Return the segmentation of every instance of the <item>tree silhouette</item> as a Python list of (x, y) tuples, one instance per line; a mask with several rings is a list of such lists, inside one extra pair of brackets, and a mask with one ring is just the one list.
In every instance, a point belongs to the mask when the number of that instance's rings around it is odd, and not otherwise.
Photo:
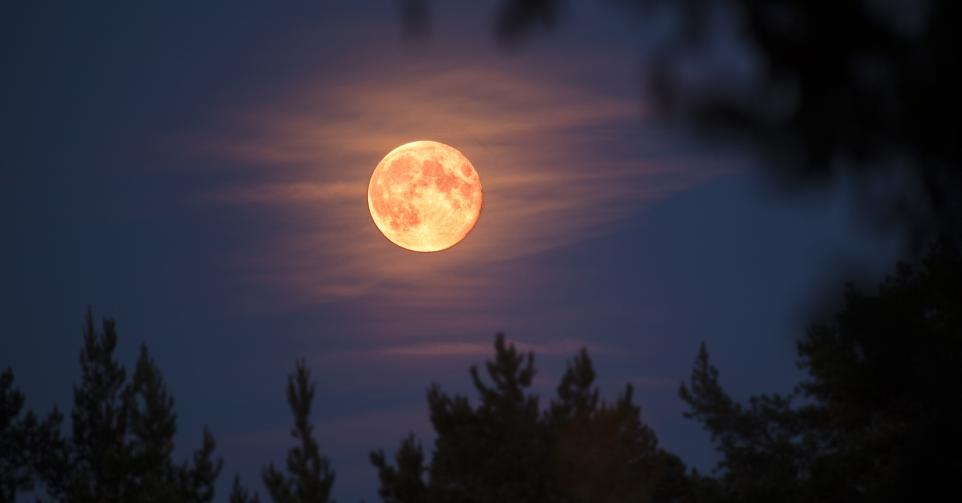
[(21, 414), (24, 400), (24, 396), (14, 385), (14, 378), (12, 370), (8, 368), (0, 374), (0, 452), (7, 453), (0, 460), (0, 501), (14, 501), (17, 492), (31, 490), (33, 486), (33, 478), (30, 469), (31, 460), (27, 457), (28, 429), (27, 423), (29, 418)]
[(486, 363), (486, 370), (492, 385), (485, 384), (476, 366), (471, 366), (470, 373), (473, 384), (480, 397), (478, 408), (473, 408), (466, 397), (445, 395), (437, 385), (432, 386), (428, 394), (431, 421), (438, 435), (430, 471), (431, 490), (441, 501), (543, 501), (548, 490), (546, 472), (547, 466), (544, 433), (539, 426), (538, 398), (527, 393), (535, 373), (532, 354), (522, 355), (499, 334), (495, 343), (495, 359)]
[[(821, 187), (842, 175), (851, 180), (862, 214), (874, 223), (904, 232), (913, 255), (933, 239), (962, 236), (962, 142), (946, 118), (962, 116), (962, 60), (956, 47), (962, 46), (962, 33), (955, 24), (962, 14), (962, 4), (954, 0), (917, 0), (815, 2), (800, 0), (620, 0), (612, 3), (652, 20), (648, 25), (660, 40), (645, 51), (645, 86), (663, 117), (718, 140), (748, 145), (768, 159), (763, 168), (786, 187)], [(499, 41), (514, 46), (539, 28), (552, 28), (573, 3), (561, 0), (501, 0), (492, 30)], [(419, 13), (427, 21), (427, 9), (406, 12), (405, 23)], [(719, 50), (721, 44), (741, 50), (737, 55)]]
[(160, 372), (145, 346), (141, 346), (138, 362), (128, 392), (129, 425), (132, 435), (129, 445), (129, 464), (131, 488), (127, 495), (129, 499), (140, 501), (189, 501), (204, 502), (213, 500), (214, 490), (213, 485), (222, 466), (222, 461), (212, 459), (215, 442), (209, 431), (205, 429), (201, 447), (193, 454), (193, 465), (185, 464), (176, 467), (171, 461), (174, 447), (173, 438), (176, 432), (176, 416), (173, 411), (173, 399), (166, 390)]
[[(664, 111), (714, 135), (748, 142), (771, 159), (766, 168), (790, 183), (811, 186), (844, 172), (856, 180), (864, 214), (908, 232), (920, 250), (931, 238), (946, 234), (958, 237), (962, 227), (962, 144), (944, 119), (962, 113), (962, 102), (957, 91), (962, 85), (962, 59), (955, 48), (962, 45), (962, 35), (953, 21), (962, 14), (962, 5), (953, 0), (870, 2), (851, 0), (830, 3), (795, 1), (694, 1), (671, 4), (657, 0), (635, 0), (640, 5), (670, 5), (681, 10), (683, 24), (674, 40), (661, 46), (649, 69), (649, 86)], [(721, 9), (731, 13), (733, 30), (760, 68), (755, 79), (737, 86), (696, 88), (684, 85), (681, 68), (712, 49), (714, 24)]]
[(239, 476), (235, 474), (235, 477), (233, 482), (232, 489), (229, 499), (230, 503), (259, 503), (259, 498), (256, 493), (251, 493), (241, 485)]
[(164, 495), (158, 499), (171, 499), (175, 474), (168, 470), (158, 470), (173, 453), (173, 436), (176, 431), (176, 417), (173, 412), (173, 399), (166, 390), (154, 362), (148, 353), (146, 347), (141, 346), (136, 368), (128, 391), (129, 427), (133, 437), (129, 444), (129, 459), (127, 467), (136, 483), (136, 493), (128, 495), (132, 498), (141, 498)]
[[(581, 351), (569, 364), (558, 388), (558, 398), (542, 412), (538, 397), (528, 392), (535, 374), (533, 353), (522, 354), (499, 333), (495, 340), (495, 359), (486, 363), (487, 382), (473, 366), (469, 371), (480, 400), (476, 407), (464, 396), (444, 394), (436, 384), (428, 392), (430, 415), (437, 437), (431, 464), (425, 468), (422, 450), (412, 434), (403, 440), (392, 467), (381, 450), (373, 452), (370, 459), (379, 472), (379, 493), (385, 502), (399, 503), (422, 502), (540, 501), (545, 502), (684, 501), (691, 493), (682, 462), (658, 448), (654, 432), (641, 421), (639, 408), (633, 404), (630, 385), (612, 404), (603, 403), (594, 384), (595, 372), (586, 351)], [(430, 475), (426, 483), (421, 476), (425, 471)]]
[(691, 497), (684, 464), (676, 457), (659, 448), (655, 433), (641, 421), (640, 408), (632, 402), (633, 388), (629, 383), (612, 404), (601, 402), (598, 389), (594, 386), (595, 372), (587, 352), (583, 349), (569, 363), (558, 387), (558, 399), (550, 405), (547, 416), (552, 446), (552, 476), (558, 481), (559, 501), (582, 502), (658, 501), (682, 501)]
[(581, 349), (577, 355), (568, 364), (557, 389), (558, 399), (552, 402), (549, 410), (551, 419), (556, 422), (561, 423), (574, 416), (588, 414), (597, 409), (600, 398), (599, 390), (594, 385), (596, 375), (591, 361), (585, 349)]
[(562, 1), (557, 0), (526, 0), (503, 2), (497, 14), (494, 30), (501, 41), (507, 44), (516, 44), (533, 29), (539, 27), (551, 28), (555, 25), (560, 15)]
[(697, 357), (689, 385), (681, 387), (680, 396), (689, 406), (688, 416), (700, 421), (711, 434), (723, 458), (720, 464), (722, 493), (736, 501), (887, 501), (932, 500), (955, 491), (954, 477), (962, 468), (956, 453), (962, 447), (961, 414), (954, 399), (962, 374), (962, 259), (956, 246), (944, 243), (931, 249), (919, 271), (903, 264), (870, 295), (848, 288), (844, 308), (831, 323), (815, 324), (798, 344), (799, 365), (809, 375), (792, 394), (752, 396), (747, 407), (735, 402), (723, 391), (703, 345)]
[(13, 371), (9, 368), (0, 373), (0, 502), (14, 502), (18, 492), (32, 491), (36, 485), (37, 473), (43, 469), (43, 461), (38, 454), (58, 447), (58, 432), (62, 418), (56, 410), (43, 420), (39, 420), (33, 411), (24, 411), (24, 394), (16, 388)]
[(691, 408), (684, 416), (700, 421), (710, 433), (723, 457), (719, 464), (726, 498), (735, 501), (803, 501), (799, 478), (805, 469), (804, 465), (812, 456), (808, 450), (809, 442), (799, 440), (802, 430), (799, 417), (790, 406), (791, 398), (778, 395), (762, 395), (751, 398), (747, 408), (731, 399), (718, 383), (718, 371), (710, 365), (707, 350), (703, 344), (700, 349), (692, 373), (691, 384), (680, 388), (680, 396)]
[(84, 332), (84, 345), (80, 355), (81, 381), (74, 388), (74, 407), (72, 411), (72, 436), (57, 442), (61, 448), (44, 452), (40, 469), (47, 491), (59, 501), (74, 502), (210, 502), (214, 495), (214, 485), (223, 461), (214, 459), (215, 442), (211, 434), (205, 430), (202, 445), (194, 454), (191, 464), (176, 465), (172, 459), (176, 429), (176, 416), (173, 411), (173, 398), (167, 391), (159, 370), (143, 345), (132, 378), (128, 383), (125, 369), (114, 357), (117, 341), (115, 321), (105, 318), (100, 334), (96, 331), (92, 311), (88, 309)]
[(122, 365), (114, 359), (113, 353), (116, 348), (117, 338), (114, 320), (103, 319), (102, 333), (97, 333), (92, 312), (89, 308), (86, 315), (80, 359), (81, 375), (80, 385), (74, 385), (74, 405), (71, 413), (72, 423), (72, 435), (67, 442), (65, 451), (51, 454), (60, 456), (53, 466), (58, 466), (54, 473), (50, 474), (48, 486), (54, 494), (67, 501), (122, 501), (129, 467), (126, 441), (128, 417), (124, 394), (126, 373)]
[(385, 503), (405, 503), (426, 501), (428, 496), (428, 488), (422, 477), (428, 469), (424, 464), (424, 451), (412, 432), (402, 442), (400, 447), (395, 455), (395, 466), (389, 465), (382, 450), (371, 452), (370, 457), (371, 462), (378, 471), (380, 484), (379, 489), (379, 495)]
[(296, 362), (295, 370), (288, 378), (287, 399), (294, 417), (294, 425), (290, 434), (297, 440), (298, 445), (289, 449), (287, 455), (287, 475), (276, 469), (272, 463), (263, 471), (263, 480), (273, 501), (277, 503), (320, 503), (333, 502), (329, 495), (335, 479), (335, 473), (329, 466), (328, 460), (320, 455), (318, 445), (313, 435), (313, 428), (310, 422), (310, 411), (315, 389), (304, 361)]
[[(530, 390), (536, 371), (533, 353), (521, 353), (500, 334), (496, 338), (494, 359), (485, 363), (485, 377), (475, 365), (469, 372), (479, 401), (444, 393), (436, 383), (427, 391), (431, 420), (437, 436), (429, 462), (413, 433), (404, 438), (391, 463), (382, 450), (370, 453), (371, 462), (378, 471), (381, 500), (392, 503), (502, 501), (584, 502), (787, 501), (886, 501), (931, 500), (952, 492), (962, 463), (955, 454), (962, 446), (962, 413), (954, 400), (962, 372), (962, 254), (950, 240), (932, 247), (919, 269), (903, 264), (871, 294), (848, 287), (844, 307), (832, 321), (814, 324), (798, 344), (799, 366), (808, 376), (789, 394), (762, 394), (740, 404), (724, 391), (704, 345), (699, 349), (690, 379), (678, 392), (688, 407), (685, 415), (702, 423), (721, 453), (717, 479), (687, 472), (680, 459), (660, 448), (654, 432), (643, 422), (630, 385), (611, 402), (603, 400), (595, 383), (596, 373), (585, 349), (568, 362), (555, 396), (542, 411), (539, 397)], [(59, 502), (210, 502), (222, 462), (214, 459), (215, 442), (207, 430), (190, 463), (175, 464), (172, 459), (176, 429), (174, 402), (152, 357), (142, 345), (131, 379), (114, 356), (117, 340), (115, 323), (107, 318), (98, 333), (88, 309), (80, 358), (82, 377), (74, 389), (71, 436), (60, 437), (61, 414), (55, 410), (42, 421), (24, 407), (24, 396), (15, 386), (11, 369), (0, 373), (0, 501), (13, 501), (23, 492), (44, 489)], [(328, 502), (335, 475), (319, 450), (309, 418), (315, 389), (303, 360), (287, 380), (287, 398), (295, 420), (291, 433), (298, 443), (288, 451), (286, 473), (269, 464), (262, 476), (274, 502)], [(235, 477), (229, 498), (232, 503), (258, 502)]]

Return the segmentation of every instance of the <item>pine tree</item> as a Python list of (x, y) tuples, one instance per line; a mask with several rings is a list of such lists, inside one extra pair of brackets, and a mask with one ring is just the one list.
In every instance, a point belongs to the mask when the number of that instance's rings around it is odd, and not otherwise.
[(600, 394), (594, 383), (596, 376), (592, 363), (585, 349), (581, 349), (574, 359), (567, 363), (566, 370), (557, 388), (558, 399), (552, 402), (549, 411), (550, 416), (554, 421), (562, 422), (572, 417), (593, 412), (599, 404)]
[(27, 434), (24, 423), (25, 419), (21, 414), (25, 397), (14, 385), (14, 376), (10, 368), (0, 373), (0, 502), (13, 502), (17, 492), (31, 490), (33, 486), (33, 479), (29, 469), (30, 463), (26, 450)]
[(310, 412), (315, 390), (314, 384), (310, 380), (310, 372), (302, 360), (296, 363), (295, 371), (289, 376), (287, 388), (287, 397), (294, 419), (294, 425), (290, 433), (299, 444), (289, 449), (287, 455), (287, 474), (277, 470), (272, 463), (263, 471), (263, 480), (274, 503), (322, 503), (333, 502), (329, 495), (335, 479), (335, 474), (326, 458), (320, 455), (318, 445), (313, 435), (313, 428), (310, 422)]
[(174, 440), (177, 431), (173, 397), (168, 392), (159, 369), (143, 345), (133, 375), (128, 383), (125, 368), (113, 357), (117, 342), (116, 325), (112, 319), (104, 319), (100, 334), (96, 330), (92, 311), (88, 308), (84, 331), (84, 345), (80, 355), (81, 381), (74, 388), (74, 406), (72, 412), (72, 435), (55, 443), (56, 447), (46, 452), (40, 465), (47, 491), (58, 500), (68, 502), (130, 502), (208, 503), (213, 499), (215, 482), (223, 462), (214, 458), (215, 441), (209, 431), (205, 430), (202, 445), (194, 454), (192, 464), (176, 465), (173, 460)]
[(955, 246), (945, 243), (932, 248), (919, 270), (900, 264), (895, 275), (883, 281), (876, 292), (867, 294), (848, 287), (843, 310), (831, 321), (813, 325), (798, 345), (799, 365), (808, 375), (792, 394), (752, 396), (746, 407), (732, 400), (721, 387), (704, 347), (699, 351), (689, 384), (679, 392), (689, 407), (688, 417), (698, 420), (710, 432), (722, 456), (719, 486), (725, 498), (743, 501), (909, 501), (936, 500), (955, 491), (954, 480), (962, 465), (955, 453), (962, 447), (962, 414), (954, 400), (962, 372), (962, 257)]
[(103, 321), (101, 333), (97, 334), (92, 310), (88, 308), (83, 335), (83, 347), (80, 355), (81, 383), (74, 386), (74, 404), (72, 412), (72, 433), (65, 450), (53, 464), (59, 465), (48, 484), (50, 491), (64, 501), (83, 503), (102, 502), (106, 503), (127, 501), (124, 489), (129, 478), (130, 458), (126, 442), (128, 413), (124, 388), (126, 373), (123, 367), (114, 357), (117, 341), (115, 322), (109, 319)]
[(395, 465), (389, 464), (382, 450), (371, 452), (370, 457), (371, 462), (378, 471), (379, 481), (379, 495), (385, 503), (418, 503), (426, 501), (428, 494), (428, 489), (423, 477), (427, 470), (424, 461), (423, 449), (412, 432), (404, 439), (395, 455)]
[(423, 452), (411, 434), (403, 441), (392, 467), (381, 450), (373, 452), (370, 459), (378, 471), (380, 482), (379, 494), (385, 503), (523, 501), (578, 503), (585, 502), (688, 502), (694, 497), (681, 460), (659, 448), (653, 431), (641, 421), (640, 410), (633, 402), (631, 386), (612, 404), (604, 403), (594, 382), (596, 373), (585, 349), (571, 359), (558, 387), (558, 396), (542, 413), (537, 396), (528, 392), (535, 374), (533, 353), (521, 354), (499, 333), (495, 340), (495, 359), (486, 363), (487, 380), (482, 379), (477, 367), (471, 367), (470, 376), (481, 401), (474, 407), (466, 396), (444, 394), (436, 384), (428, 392), (431, 420), (437, 434), (433, 456), (427, 469), (430, 476), (425, 484)]
[(259, 503), (259, 496), (255, 493), (251, 493), (241, 485), (239, 475), (236, 475), (233, 482), (232, 489), (229, 499), (230, 503)]
[(62, 418), (59, 412), (55, 410), (41, 422), (32, 410), (24, 410), (25, 395), (15, 385), (13, 370), (9, 368), (0, 373), (0, 502), (14, 502), (18, 492), (32, 491), (36, 486), (36, 482), (44, 468), (42, 453), (58, 448), (58, 434)]
[(480, 399), (477, 408), (473, 408), (466, 397), (445, 395), (436, 384), (429, 390), (428, 397), (431, 419), (437, 434), (434, 456), (430, 468), (430, 483), (432, 494), (441, 501), (500, 501), (505, 502), (544, 501), (547, 488), (547, 470), (544, 430), (539, 426), (540, 413), (537, 396), (527, 393), (535, 374), (533, 353), (522, 354), (511, 344), (507, 344), (503, 334), (498, 334), (495, 341), (495, 359), (486, 363), (486, 371), (491, 384), (484, 383), (476, 366), (470, 367), (470, 376)]
[(216, 443), (212, 434), (208, 429), (204, 428), (201, 446), (193, 452), (192, 464), (185, 463), (178, 469), (180, 501), (192, 503), (208, 503), (213, 501), (215, 493), (215, 484), (223, 465), (222, 458), (213, 459), (213, 454), (216, 447)]
[(633, 389), (630, 383), (611, 405), (601, 401), (599, 390), (594, 386), (595, 372), (587, 351), (583, 349), (569, 363), (558, 387), (558, 397), (549, 407), (547, 419), (551, 434), (551, 466), (557, 501), (571, 502), (684, 501), (690, 498), (684, 466), (678, 458), (659, 448), (655, 432), (641, 420), (640, 408), (633, 403)]
[(166, 390), (158, 369), (145, 346), (141, 346), (138, 360), (126, 397), (130, 433), (128, 443), (128, 489), (126, 493), (127, 498), (138, 501), (173, 501), (179, 496), (177, 474), (170, 462), (174, 448), (174, 436), (176, 432), (176, 416), (173, 411), (173, 399)]
[(701, 422), (710, 434), (722, 456), (718, 467), (722, 472), (722, 487), (727, 498), (743, 501), (807, 501), (809, 496), (804, 496), (798, 479), (806, 469), (805, 464), (812, 457), (811, 444), (801, 438), (805, 432), (798, 412), (793, 407), (795, 395), (760, 395), (752, 397), (746, 407), (734, 401), (720, 386), (717, 369), (711, 365), (706, 346), (702, 344), (697, 355), (690, 382), (681, 386), (679, 393), (681, 399), (689, 405), (689, 410), (684, 413), (685, 417)]

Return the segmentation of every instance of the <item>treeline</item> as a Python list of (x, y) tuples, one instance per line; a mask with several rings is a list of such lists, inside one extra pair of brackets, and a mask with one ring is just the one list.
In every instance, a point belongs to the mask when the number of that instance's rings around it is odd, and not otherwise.
[(210, 432), (205, 430), (202, 442), (189, 461), (179, 464), (173, 461), (176, 415), (173, 409), (173, 398), (167, 390), (159, 369), (143, 345), (133, 372), (128, 378), (126, 369), (114, 358), (117, 336), (114, 320), (104, 320), (100, 332), (96, 331), (93, 314), (88, 309), (80, 358), (81, 378), (75, 386), (69, 429), (64, 436), (64, 415), (56, 409), (41, 420), (33, 411), (23, 412), (24, 395), (14, 387), (12, 370), (6, 369), (0, 379), (0, 501), (13, 501), (19, 493), (41, 488), (51, 500), (75, 502), (207, 502), (213, 499), (215, 482), (221, 470), (222, 461), (214, 457), (215, 441)]
[[(680, 387), (679, 395), (688, 407), (685, 416), (700, 422), (711, 435), (722, 459), (711, 476), (688, 469), (678, 457), (660, 448), (655, 434), (643, 421), (629, 384), (612, 400), (603, 400), (595, 383), (596, 372), (584, 349), (569, 361), (553, 398), (544, 404), (530, 389), (535, 372), (534, 355), (522, 353), (498, 335), (493, 359), (469, 371), (478, 399), (448, 394), (435, 384), (427, 393), (430, 419), (437, 436), (429, 456), (413, 434), (404, 438), (392, 456), (379, 449), (369, 455), (379, 479), (378, 492), (385, 503), (444, 502), (690, 502), (929, 501), (953, 494), (961, 468), (962, 410), (956, 402), (962, 377), (962, 260), (955, 246), (934, 246), (918, 270), (902, 265), (872, 293), (847, 289), (843, 307), (835, 318), (811, 327), (798, 344), (798, 364), (807, 377), (788, 394), (758, 395), (741, 404), (725, 392), (703, 344), (696, 358), (690, 379)], [(176, 414), (159, 369), (144, 346), (130, 376), (114, 356), (117, 339), (114, 321), (105, 319), (99, 331), (88, 311), (80, 356), (81, 375), (75, 391), (68, 429), (58, 409), (43, 417), (27, 410), (9, 369), (0, 374), (0, 502), (28, 495), (64, 502), (211, 502), (223, 464), (209, 431), (188, 461), (173, 460)], [(285, 389), (293, 418), (293, 440), (283, 469), (268, 464), (261, 475), (267, 498), (275, 502), (329, 502), (336, 475), (314, 437), (310, 417), (314, 386), (304, 362), (297, 363)], [(232, 503), (259, 502), (258, 493), (244, 488), (236, 475), (229, 498)]]

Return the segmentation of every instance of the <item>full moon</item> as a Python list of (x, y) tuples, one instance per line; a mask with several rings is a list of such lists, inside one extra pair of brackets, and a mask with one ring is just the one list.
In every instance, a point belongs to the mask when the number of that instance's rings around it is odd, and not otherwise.
[(457, 149), (442, 143), (431, 141), (416, 141), (399, 146), (387, 154), (375, 168), (369, 184), (368, 199), (370, 213), (378, 229), (392, 242), (405, 249), (420, 252), (434, 252), (450, 248), (462, 240), (472, 230), (480, 216), (483, 194), (479, 176), (471, 162)]

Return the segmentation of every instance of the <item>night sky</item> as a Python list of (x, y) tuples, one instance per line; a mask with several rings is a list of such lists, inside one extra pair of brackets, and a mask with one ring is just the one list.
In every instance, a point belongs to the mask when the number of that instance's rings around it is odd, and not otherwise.
[[(269, 461), (280, 463), (290, 443), (284, 381), (297, 358), (306, 358), (318, 385), (314, 416), (321, 449), (338, 473), (333, 495), (340, 501), (376, 500), (376, 473), (366, 459), (371, 448), (393, 449), (409, 430), (431, 445), (425, 391), (432, 381), (451, 391), (471, 391), (467, 368), (490, 356), (495, 332), (536, 353), (537, 387), (547, 401), (567, 360), (583, 345), (593, 357), (607, 398), (633, 382), (642, 411), (666, 448), (702, 470), (713, 466), (713, 449), (698, 424), (684, 419), (676, 391), (704, 340), (726, 385), (738, 398), (757, 391), (786, 391), (794, 382), (794, 342), (817, 307), (837, 301), (840, 269), (876, 278), (892, 266), (898, 248), (891, 238), (860, 226), (844, 184), (831, 191), (783, 194), (761, 175), (750, 152), (706, 142), (658, 118), (641, 86), (645, 48), (658, 36), (658, 19), (645, 23), (604, 2), (577, 3), (554, 31), (542, 29), (516, 47), (504, 47), (493, 34), (491, 18), (496, 2), (435, 2), (429, 34), (407, 37), (393, 1), (272, 3), (232, 2), (64, 2), (13, 2), (0, 17), (2, 164), (0, 171), (0, 315), (0, 367), (11, 366), (32, 408), (71, 407), (85, 309), (117, 319), (122, 361), (131, 366), (139, 344), (147, 343), (174, 394), (179, 422), (178, 460), (199, 443), (203, 425), (211, 427), (225, 461), (219, 500), (234, 473), (263, 494), (259, 472)], [(484, 210), (475, 230), (457, 247), (435, 254), (414, 254), (388, 243), (371, 222), (366, 199), (367, 182), (378, 161), (395, 146), (422, 138), (453, 144), (473, 161), (485, 189)], [(722, 64), (752, 70), (735, 48), (721, 49), (707, 66)]]

